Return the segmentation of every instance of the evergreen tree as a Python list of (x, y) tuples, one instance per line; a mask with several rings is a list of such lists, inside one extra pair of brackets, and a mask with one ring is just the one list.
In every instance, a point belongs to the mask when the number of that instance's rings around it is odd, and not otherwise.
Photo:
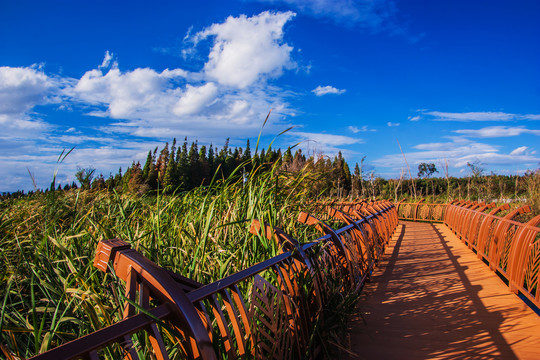
[(149, 189), (154, 190), (156, 190), (158, 186), (158, 175), (155, 162), (157, 153), (158, 147), (156, 147), (153, 152), (148, 166), (148, 174), (146, 178), (146, 185), (147, 183)]
[(169, 155), (168, 165), (165, 171), (165, 174), (163, 178), (163, 188), (167, 193), (171, 193), (175, 191), (177, 186), (177, 175), (176, 177), (177, 169), (177, 165), (175, 159), (175, 149), (174, 144)]
[(140, 162), (133, 162), (132, 166), (129, 170), (130, 175), (127, 184), (127, 190), (131, 193), (143, 194), (147, 190), (147, 186), (145, 186), (144, 181), (142, 176), (142, 172)]
[(213, 177), (214, 174), (216, 169), (215, 163), (215, 159), (214, 154), (215, 154), (212, 143), (210, 144), (208, 152), (208, 161), (209, 171), (210, 177)]
[(148, 179), (148, 175), (149, 173), (150, 167), (153, 161), (153, 159), (152, 154), (151, 149), (148, 153), (146, 161), (142, 171), (142, 176), (145, 181)]
[(163, 187), (163, 181), (168, 163), (170, 155), (169, 154), (169, 145), (167, 141), (165, 145), (165, 146), (160, 153), (160, 154), (156, 163), (156, 169), (158, 173), (158, 180), (161, 185), (159, 186)]
[(190, 180), (190, 189), (201, 185), (202, 181), (202, 176), (200, 167), (198, 149), (198, 144), (195, 140), (191, 145), (188, 155), (188, 161)]
[(206, 146), (202, 145), (200, 150), (199, 153), (199, 162), (203, 185), (208, 185), (211, 179), (210, 170), (210, 168), (207, 157), (207, 153)]
[(179, 184), (181, 189), (185, 191), (189, 189), (190, 184), (189, 171), (188, 157), (187, 142), (187, 137), (186, 137), (182, 146), (182, 149), (179, 160), (177, 157), (177, 163), (178, 169), (177, 171), (179, 179)]
[(245, 162), (251, 160), (251, 156), (250, 141), (248, 137), (246, 144), (246, 148), (244, 152), (243, 153), (242, 158), (242, 162)]

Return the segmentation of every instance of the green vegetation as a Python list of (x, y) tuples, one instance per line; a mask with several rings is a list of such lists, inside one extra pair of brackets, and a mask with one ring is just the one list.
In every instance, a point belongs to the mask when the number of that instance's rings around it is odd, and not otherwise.
[(299, 204), (306, 208), (321, 180), (314, 172), (305, 170), (294, 173), (285, 170), (277, 163), (254, 166), (246, 177), (240, 176), (245, 164), (238, 166), (226, 179), (215, 177), (207, 186), (176, 194), (124, 192), (96, 188), (89, 190), (78, 189), (38, 192), (20, 199), (6, 199), (0, 203), (0, 343), (11, 353), (23, 357), (28, 357), (113, 323), (121, 318), (123, 283), (94, 269), (92, 263), (98, 241), (108, 238), (118, 237), (127, 241), (141, 253), (161, 266), (206, 284), (276, 255), (277, 249), (273, 243), (248, 233), (252, 219), (260, 219), (266, 223), (280, 227), (300, 240), (313, 239), (313, 230), (295, 222)]
[[(313, 230), (295, 222), (299, 207), (308, 211), (313, 200), (324, 196), (354, 199), (358, 197), (413, 199), (413, 181), (419, 197), (427, 197), (427, 202), (445, 202), (454, 198), (487, 199), (527, 199), (536, 214), (540, 213), (540, 170), (520, 176), (483, 175), (483, 171), (465, 178), (432, 178), (436, 166), (429, 164), (419, 169), (421, 179), (384, 179), (365, 172), (363, 159), (352, 175), (344, 158), (339, 154), (332, 160), (326, 157), (305, 157), (299, 149), (295, 152), (268, 149), (252, 156), (248, 143), (245, 150), (225, 147), (221, 150), (203, 147), (199, 150), (196, 141), (188, 148), (187, 142), (177, 149), (174, 140), (171, 146), (149, 152), (144, 168), (135, 162), (128, 169), (106, 179), (91, 169), (79, 169), (76, 176), (81, 183), (55, 187), (54, 179), (50, 189), (29, 193), (4, 194), (0, 201), (0, 349), (21, 357), (28, 357), (113, 323), (121, 318), (123, 283), (99, 272), (92, 265), (97, 243), (102, 239), (118, 237), (129, 242), (134, 248), (159, 265), (203, 283), (208, 283), (274, 256), (277, 250), (273, 243), (248, 233), (251, 220), (257, 219), (282, 228), (302, 242), (315, 237)], [(345, 297), (343, 302), (333, 303), (335, 321), (326, 322), (332, 329), (343, 328), (343, 316), (354, 310), (355, 297)], [(337, 342), (339, 338), (321, 330), (317, 336)]]

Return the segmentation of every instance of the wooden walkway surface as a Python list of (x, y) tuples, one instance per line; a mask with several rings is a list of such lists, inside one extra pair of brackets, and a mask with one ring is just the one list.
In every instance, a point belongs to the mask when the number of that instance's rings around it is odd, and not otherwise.
[(353, 359), (540, 359), (540, 317), (507, 288), (499, 277), (495, 274), (444, 225), (407, 222), (400, 222), (384, 259), (373, 274), (372, 282), (366, 285), (361, 300), (362, 319), (354, 320), (350, 338)]

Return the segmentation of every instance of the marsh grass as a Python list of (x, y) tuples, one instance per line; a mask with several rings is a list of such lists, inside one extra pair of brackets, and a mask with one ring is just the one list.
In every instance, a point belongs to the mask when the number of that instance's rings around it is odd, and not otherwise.
[(252, 171), (245, 182), (240, 175), (240, 167), (227, 179), (214, 178), (210, 186), (165, 196), (160, 194), (139, 196), (101, 191), (77, 190), (37, 193), (28, 198), (7, 200), (0, 203), (0, 343), (5, 356), (29, 357), (113, 323), (121, 318), (124, 299), (123, 283), (115, 279), (113, 274), (103, 274), (92, 266), (97, 244), (102, 239), (120, 237), (158, 265), (203, 283), (209, 283), (276, 255), (279, 251), (274, 243), (248, 232), (252, 219), (258, 219), (273, 226), (278, 226), (302, 241), (314, 239), (317, 235), (312, 229), (297, 223), (298, 208), (309, 211), (309, 200), (313, 200), (309, 184), (314, 175), (308, 172), (293, 174), (280, 172), (278, 166), (264, 165)]

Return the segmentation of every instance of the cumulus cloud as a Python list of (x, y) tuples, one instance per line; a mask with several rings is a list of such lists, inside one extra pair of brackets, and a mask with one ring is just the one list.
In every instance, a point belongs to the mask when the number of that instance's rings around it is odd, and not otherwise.
[(0, 114), (21, 114), (31, 109), (36, 105), (44, 102), (48, 94), (48, 90), (53, 86), (52, 80), (42, 71), (33, 67), (10, 67), (2, 66), (0, 69)]
[(284, 25), (296, 15), (292, 12), (272, 12), (266, 11), (258, 15), (250, 17), (243, 15), (236, 17), (229, 16), (224, 23), (214, 24), (193, 36), (193, 41), (196, 43), (209, 37), (214, 37), (214, 44), (209, 54), (208, 61), (204, 67), (205, 74), (211, 79), (216, 81), (220, 84), (240, 88), (244, 88), (251, 85), (257, 81), (262, 81), (269, 77), (275, 77), (280, 75), (284, 69), (289, 69), (295, 66), (290, 56), (293, 47), (283, 42)]
[(530, 134), (540, 136), (540, 130), (534, 130), (523, 127), (489, 126), (491, 127), (487, 127), (479, 129), (465, 129), (455, 130), (454, 132), (468, 136), (473, 137), (486, 138), (507, 137), (518, 136), (524, 134)]
[(178, 92), (170, 87), (170, 80), (185, 77), (187, 73), (182, 69), (166, 70), (160, 73), (148, 68), (138, 68), (132, 71), (122, 72), (114, 66), (105, 73), (100, 69), (91, 70), (86, 72), (77, 83), (72, 92), (74, 98), (85, 103), (106, 106), (107, 110), (103, 115), (115, 118), (128, 118), (142, 114), (148, 115), (166, 111), (175, 102), (173, 98)]
[(460, 122), (487, 121), (509, 121), (532, 120), (540, 120), (540, 114), (517, 114), (501, 112), (465, 112), (459, 113), (453, 112), (427, 111), (421, 111), (424, 115), (435, 121), (456, 121)]
[(344, 93), (347, 90), (343, 89), (338, 89), (334, 87), (330, 86), (317, 86), (317, 88), (313, 89), (312, 92), (317, 96), (322, 96), (328, 94), (335, 94), (339, 95)]
[(61, 85), (58, 81), (47, 76), (42, 70), (35, 66), (29, 67), (8, 67), (4, 66), (0, 68), (0, 123), (2, 130), (0, 137), (4, 142), (8, 139), (35, 138), (42, 136), (51, 126), (41, 119), (35, 116), (29, 114), (36, 105), (56, 102), (55, 95), (56, 91)]
[(206, 84), (198, 87), (187, 85), (186, 91), (180, 98), (176, 104), (173, 110), (174, 113), (179, 116), (192, 114), (200, 111), (203, 107), (208, 105), (216, 96), (218, 91), (217, 86), (213, 83), (210, 82)]
[(262, 121), (270, 109), (275, 109), (267, 127), (270, 131), (282, 116), (293, 114), (285, 100), (287, 93), (271, 85), (265, 80), (280, 75), (283, 70), (295, 65), (290, 56), (292, 47), (283, 43), (284, 24), (295, 16), (290, 12), (266, 12), (250, 17), (243, 15), (228, 18), (222, 23), (212, 25), (188, 38), (196, 44), (206, 38), (210, 40), (208, 60), (200, 72), (189, 72), (182, 69), (168, 69), (160, 72), (147, 68), (139, 68), (129, 71), (121, 71), (112, 54), (107, 51), (101, 66), (85, 73), (69, 94), (81, 104), (89, 104), (95, 106), (87, 113), (91, 115), (124, 120), (107, 126), (109, 131), (148, 137), (170, 136), (181, 131), (183, 135), (195, 134), (203, 129), (208, 133), (217, 133), (233, 129), (244, 135), (259, 129)]
[[(284, 25), (296, 15), (291, 12), (266, 12), (250, 17), (243, 15), (228, 18), (222, 23), (212, 25), (188, 38), (196, 44), (200, 43), (196, 50), (200, 52), (203, 45), (208, 51), (208, 60), (198, 73), (178, 68), (159, 71), (149, 68), (122, 69), (115, 55), (107, 50), (101, 61), (78, 79), (47, 75), (38, 67), (18, 68), (0, 67), (0, 120), (2, 144), (22, 144), (25, 139), (25, 147), (18, 145), (17, 158), (0, 158), (0, 167), (18, 173), (11, 178), (18, 184), (28, 183), (26, 165), (37, 173), (52, 174), (57, 158), (64, 148), (77, 144), (77, 151), (70, 154), (70, 158), (77, 160), (82, 153), (97, 169), (117, 171), (119, 163), (124, 166), (140, 155), (134, 148), (125, 147), (126, 142), (136, 139), (147, 152), (149, 141), (162, 138), (190, 136), (206, 142), (222, 141), (226, 133), (245, 138), (258, 133), (267, 113), (272, 109), (272, 115), (266, 124), (265, 131), (278, 132), (291, 125), (284, 118), (295, 114), (287, 102), (288, 92), (271, 84), (270, 79), (280, 76), (284, 71), (296, 67), (291, 55), (293, 47), (284, 42)], [(59, 103), (58, 111), (79, 111), (102, 119), (93, 124), (89, 123), (83, 134), (77, 126), (53, 126), (33, 113), (35, 105)], [(17, 189), (6, 183), (0, 191)], [(140, 136), (149, 139), (141, 143)]]

